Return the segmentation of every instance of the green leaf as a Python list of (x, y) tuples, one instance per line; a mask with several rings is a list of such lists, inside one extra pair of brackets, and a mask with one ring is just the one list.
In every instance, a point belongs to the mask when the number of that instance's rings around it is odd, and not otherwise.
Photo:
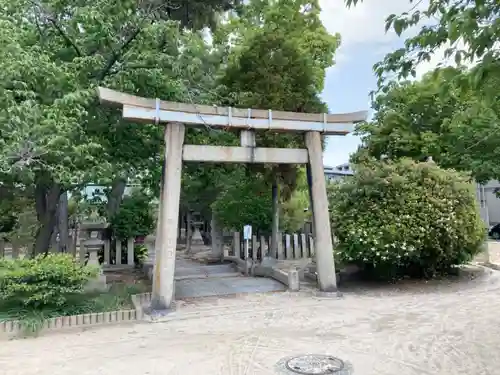
[(398, 36), (400, 36), (404, 29), (405, 23), (405, 21), (401, 19), (396, 19), (393, 23), (394, 30)]

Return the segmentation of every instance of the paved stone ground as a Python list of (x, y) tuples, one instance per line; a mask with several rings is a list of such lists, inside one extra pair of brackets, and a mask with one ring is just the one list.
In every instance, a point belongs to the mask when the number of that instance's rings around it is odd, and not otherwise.
[(187, 259), (183, 259), (179, 257), (176, 261), (175, 278), (176, 276), (175, 289), (175, 293), (176, 299), (196, 297), (221, 296), (244, 293), (262, 293), (278, 291), (285, 291), (284, 285), (275, 280), (268, 278), (258, 278), (242, 276), (236, 269), (233, 264), (210, 265), (202, 264)]
[[(171, 322), (132, 325), (91, 330), (81, 333), (51, 335), (33, 339), (2, 342), (0, 349), (0, 367), (2, 375), (202, 375), (253, 375), (276, 374), (274, 366), (282, 357), (306, 353), (328, 353), (353, 363), (354, 375), (495, 375), (500, 374), (500, 326), (499, 322), (500, 302), (500, 272), (493, 271), (472, 280), (408, 283), (396, 286), (363, 287), (357, 286), (345, 289), (343, 298), (319, 298), (306, 293), (255, 294), (237, 297), (197, 299), (180, 303), (178, 317)], [(194, 312), (198, 315), (189, 317), (185, 314)]]

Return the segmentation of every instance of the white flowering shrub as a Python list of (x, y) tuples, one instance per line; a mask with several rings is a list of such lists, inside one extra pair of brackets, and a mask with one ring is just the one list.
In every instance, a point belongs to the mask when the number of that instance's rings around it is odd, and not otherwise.
[(383, 277), (399, 277), (404, 276), (423, 277), (431, 276), (437, 272), (448, 271), (451, 266), (461, 264), (469, 260), (480, 251), (485, 235), (484, 225), (480, 217), (473, 186), (467, 176), (451, 170), (444, 170), (432, 163), (418, 163), (408, 160), (395, 162), (380, 162), (374, 161), (355, 166), (355, 175), (340, 183), (329, 185), (329, 198), (332, 226), (338, 241), (336, 256), (341, 262), (355, 263)]

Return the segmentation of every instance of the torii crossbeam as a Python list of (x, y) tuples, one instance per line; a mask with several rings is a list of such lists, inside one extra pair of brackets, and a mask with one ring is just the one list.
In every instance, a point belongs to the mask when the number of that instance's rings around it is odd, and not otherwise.
[[(345, 135), (353, 131), (354, 123), (366, 120), (368, 111), (340, 114), (315, 114), (253, 109), (242, 109), (171, 102), (144, 98), (104, 88), (98, 88), (99, 100), (105, 104), (122, 107), (123, 118), (137, 122), (165, 123), (165, 157), (161, 185), (160, 205), (155, 246), (155, 260), (153, 284), (153, 303), (156, 309), (169, 308), (174, 300), (174, 275), (182, 165), (182, 161), (294, 164), (303, 164), (308, 163), (312, 181), (310, 188), (312, 198), (313, 224), (315, 231), (315, 246), (319, 289), (327, 292), (336, 291), (336, 278), (334, 264), (332, 239), (326, 191), (326, 184), (323, 167), (321, 135)], [(240, 130), (241, 147), (210, 146), (204, 145), (184, 145), (185, 125), (198, 126)], [(259, 130), (302, 133), (305, 135), (306, 149), (276, 148), (256, 148), (255, 132)]]

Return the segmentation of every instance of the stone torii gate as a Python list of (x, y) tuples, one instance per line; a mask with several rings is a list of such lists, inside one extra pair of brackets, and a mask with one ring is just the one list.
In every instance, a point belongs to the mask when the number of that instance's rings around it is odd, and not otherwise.
[[(326, 182), (323, 168), (321, 135), (345, 135), (352, 132), (354, 123), (364, 121), (368, 115), (366, 111), (341, 114), (317, 114), (251, 109), (242, 109), (170, 102), (139, 97), (99, 87), (98, 92), (101, 103), (122, 107), (123, 118), (136, 122), (166, 123), (164, 135), (165, 147), (165, 161), (163, 168), (160, 197), (160, 205), (155, 246), (156, 252), (153, 281), (153, 302), (155, 309), (168, 309), (174, 300), (174, 275), (182, 165), (182, 161), (287, 164), (309, 164), (310, 176), (310, 187), (319, 290), (326, 292), (333, 292), (337, 290), (334, 263), (333, 248), (326, 190)], [(241, 147), (234, 147), (199, 145), (184, 145), (185, 125), (190, 126), (205, 126), (228, 129), (240, 129)], [(254, 133), (259, 130), (282, 132), (293, 132), (305, 134), (306, 149), (278, 148), (260, 148), (256, 146)]]

